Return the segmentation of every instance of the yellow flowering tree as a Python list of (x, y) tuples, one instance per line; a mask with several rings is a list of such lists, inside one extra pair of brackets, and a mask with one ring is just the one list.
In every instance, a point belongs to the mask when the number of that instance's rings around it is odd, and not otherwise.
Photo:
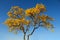
[[(54, 19), (48, 16), (43, 14), (45, 11), (46, 13), (46, 7), (42, 4), (36, 4), (36, 6), (32, 8), (27, 9), (25, 10), (19, 7), (20, 6), (15, 6), (11, 8), (9, 12), (7, 13), (9, 17), (4, 23), (5, 24), (8, 26), (10, 32), (12, 32), (19, 33), (17, 32), (21, 30), (23, 32), (24, 36), (24, 40), (26, 40), (26, 36), (27, 36), (27, 40), (29, 40), (29, 38), (34, 32), (34, 31), (40, 27), (43, 27), (49, 29), (53, 29), (53, 25), (49, 22), (53, 20)], [(31, 26), (33, 30), (29, 30), (31, 29)]]

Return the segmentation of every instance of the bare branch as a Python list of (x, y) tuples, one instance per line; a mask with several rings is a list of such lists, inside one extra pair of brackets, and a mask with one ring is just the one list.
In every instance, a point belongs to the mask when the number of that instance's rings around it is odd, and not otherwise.
[(38, 27), (34, 27), (33, 32), (32, 30), (31, 34), (27, 35), (29, 36), (33, 34), (36, 29), (38, 29), (41, 25), (39, 24), (43, 22), (39, 22)]

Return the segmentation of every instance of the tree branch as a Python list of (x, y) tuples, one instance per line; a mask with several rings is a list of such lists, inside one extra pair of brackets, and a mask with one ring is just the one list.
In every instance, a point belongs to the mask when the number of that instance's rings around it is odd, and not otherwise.
[(29, 36), (33, 34), (35, 30), (39, 28), (39, 26), (37, 27), (35, 27), (31, 33), (30, 35), (29, 33)]
[(35, 27), (31, 33), (30, 35), (29, 33), (29, 36), (33, 34), (35, 30), (39, 28), (41, 25), (39, 24), (43, 22), (39, 22), (39, 23), (38, 27)]
[(40, 27), (40, 24), (37, 28), (36, 26), (31, 33), (31, 34), (28, 35), (27, 38), (28, 36), (27, 40), (29, 40), (29, 36), (31, 36), (34, 32), (34, 31)]
[(40, 23), (39, 21), (38, 27), (34, 27), (33, 31), (26, 37), (28, 37), (27, 40), (29, 40), (29, 36), (31, 36), (34, 32), (34, 31), (40, 27), (41, 25), (39, 24), (43, 22), (41, 21)]
[(24, 40), (26, 40), (26, 39), (25, 36), (26, 38), (26, 33), (24, 31)]

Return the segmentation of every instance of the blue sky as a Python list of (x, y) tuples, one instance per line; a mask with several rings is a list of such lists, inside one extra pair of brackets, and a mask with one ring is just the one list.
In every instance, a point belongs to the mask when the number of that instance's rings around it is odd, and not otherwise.
[(38, 3), (42, 3), (46, 6), (47, 12), (44, 13), (54, 18), (55, 20), (52, 22), (55, 28), (55, 32), (52, 32), (47, 30), (43, 28), (37, 29), (34, 33), (30, 38), (30, 40), (60, 40), (60, 0), (0, 0), (0, 40), (23, 40), (23, 34), (21, 33), (15, 34), (11, 32), (8, 32), (8, 29), (6, 25), (2, 24), (8, 17), (7, 14), (8, 10), (9, 11), (12, 6), (20, 6), (20, 7), (25, 9), (33, 7)]

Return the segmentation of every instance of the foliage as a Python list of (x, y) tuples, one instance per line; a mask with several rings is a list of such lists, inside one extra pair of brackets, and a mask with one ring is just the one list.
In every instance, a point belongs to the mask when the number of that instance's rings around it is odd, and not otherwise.
[[(14, 31), (16, 30), (16, 32), (20, 31), (20, 30), (24, 33), (28, 32), (30, 28), (30, 27), (36, 28), (34, 30), (38, 28), (39, 27), (44, 27), (49, 29), (53, 28), (53, 25), (49, 22), (53, 20), (54, 19), (48, 16), (43, 14), (45, 11), (46, 13), (46, 7), (42, 4), (37, 4), (35, 7), (31, 8), (25, 10), (21, 8), (18, 6), (16, 6), (12, 7), (8, 13), (9, 18), (4, 22), (9, 28), (9, 30)], [(32, 32), (31, 35), (33, 32), (32, 30)], [(32, 25), (33, 26), (31, 26), (31, 25)], [(37, 27), (37, 25), (38, 25), (38, 26)]]

